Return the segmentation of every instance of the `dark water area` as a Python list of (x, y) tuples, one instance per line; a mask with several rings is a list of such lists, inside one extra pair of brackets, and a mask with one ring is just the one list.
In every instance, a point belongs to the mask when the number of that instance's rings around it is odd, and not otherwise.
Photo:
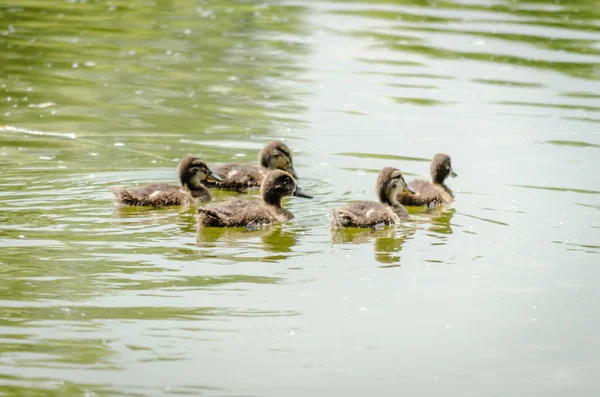
[[(595, 0), (547, 1), (460, 0), (264, 2), (179, 0), (152, 1), (12, 0), (0, 2), (0, 396), (148, 396), (181, 395), (248, 396), (364, 395), (473, 396), (590, 396), (598, 393), (600, 358), (600, 181), (595, 172), (600, 163), (600, 2)], [(284, 205), (296, 215), (293, 221), (255, 231), (240, 229), (196, 229), (193, 207), (127, 208), (114, 205), (110, 187), (177, 181), (176, 166), (190, 152), (209, 163), (256, 162), (257, 152), (272, 139), (282, 139), (293, 151), (300, 184), (314, 200), (286, 199)], [(450, 153), (458, 178), (449, 180), (456, 202), (433, 209), (410, 207), (411, 220), (396, 229), (330, 231), (330, 211), (353, 200), (373, 200), (376, 172), (386, 166), (401, 168), (407, 180), (429, 177), (429, 161), (438, 152)], [(237, 193), (213, 190), (217, 203), (236, 196), (255, 200), (259, 192)]]

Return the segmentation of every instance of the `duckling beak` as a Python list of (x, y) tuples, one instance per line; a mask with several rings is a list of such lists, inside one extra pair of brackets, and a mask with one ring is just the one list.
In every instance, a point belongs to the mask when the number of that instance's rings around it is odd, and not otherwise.
[(289, 168), (286, 171), (292, 175), (294, 179), (298, 179), (298, 176), (293, 166), (293, 164), (291, 164)]
[(403, 193), (404, 192), (411, 194), (415, 194), (415, 191), (407, 185), (405, 185), (403, 189)]
[(311, 199), (314, 197), (312, 196), (311, 196), (304, 192), (300, 187), (296, 187), (296, 189), (294, 193), (293, 194), (294, 196), (306, 198)]
[(221, 182), (222, 180), (223, 179), (212, 171), (209, 170), (209, 173), (207, 175), (207, 179), (210, 179), (214, 181)]
[(450, 174), (452, 178), (454, 178), (458, 176), (454, 171), (455, 170), (451, 169), (451, 173)]

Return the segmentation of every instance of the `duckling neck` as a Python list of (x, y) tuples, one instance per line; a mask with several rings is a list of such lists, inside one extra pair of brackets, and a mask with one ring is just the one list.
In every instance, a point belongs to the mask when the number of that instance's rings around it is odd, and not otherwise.
[(432, 183), (435, 184), (440, 185), (444, 185), (444, 180), (445, 182), (446, 176), (444, 175), (436, 174), (432, 174)]
[(387, 196), (384, 196), (380, 197), (381, 202), (391, 207), (394, 212), (402, 218), (406, 218), (408, 216), (408, 212), (407, 211), (401, 204), (397, 199), (397, 192), (393, 192)]
[(453, 198), (454, 197), (452, 191), (448, 186), (443, 183), (438, 184), (443, 190)]
[(273, 192), (268, 192), (268, 191), (263, 194), (263, 201), (267, 204), (273, 206), (277, 208), (281, 208), (281, 202), (282, 198), (281, 195), (277, 194)]
[(380, 197), (380, 202), (384, 204), (388, 205), (392, 207), (401, 206), (396, 197), (395, 191), (391, 193), (393, 194), (381, 194)]
[(450, 197), (453, 197), (453, 194), (450, 188), (446, 185), (445, 184), (446, 176), (442, 176), (434, 174), (432, 176), (432, 181), (433, 185), (437, 186), (443, 189), (446, 193), (450, 195)]
[(187, 184), (183, 186), (188, 190), (189, 190), (190, 194), (196, 199), (200, 198), (201, 199), (207, 200), (207, 201), (212, 199), (212, 196), (210, 192), (205, 186), (201, 184), (196, 186), (191, 186)]

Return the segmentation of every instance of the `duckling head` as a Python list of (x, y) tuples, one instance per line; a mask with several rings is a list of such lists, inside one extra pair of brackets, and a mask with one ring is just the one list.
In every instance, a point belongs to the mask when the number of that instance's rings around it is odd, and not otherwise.
[(261, 195), (266, 203), (277, 206), (281, 206), (281, 198), (288, 196), (294, 196), (306, 198), (313, 198), (297, 186), (291, 175), (284, 171), (280, 170), (271, 170), (266, 176), (261, 186)]
[(431, 163), (430, 170), (431, 177), (434, 183), (442, 184), (448, 176), (457, 177), (457, 174), (453, 170), (450, 156), (442, 153), (437, 153), (434, 157)]
[(218, 181), (222, 180), (220, 177), (210, 170), (207, 164), (202, 160), (197, 157), (188, 154), (179, 164), (178, 170), (180, 182), (182, 186), (186, 186), (190, 189), (196, 189), (201, 186), (201, 182), (207, 179)]
[(290, 174), (296, 179), (299, 179), (293, 165), (292, 154), (291, 150), (286, 145), (279, 141), (272, 141), (260, 153), (259, 158), (261, 166), (270, 170), (275, 170), (277, 169), (285, 171)]
[(391, 167), (385, 167), (379, 173), (376, 184), (376, 188), (380, 202), (390, 205), (394, 205), (398, 204), (397, 197), (398, 194), (403, 191), (409, 194), (414, 194), (414, 192), (408, 185), (399, 169)]

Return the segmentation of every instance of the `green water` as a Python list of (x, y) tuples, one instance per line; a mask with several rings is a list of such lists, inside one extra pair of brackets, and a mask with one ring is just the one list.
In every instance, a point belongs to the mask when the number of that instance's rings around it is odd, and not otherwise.
[[(600, 165), (600, 4), (599, 0), (306, 2), (266, 2), (179, 0), (3, 0), (0, 7), (0, 396), (148, 396), (181, 395), (236, 396), (400, 396), (592, 396), (599, 390), (600, 342), (600, 183), (595, 171)], [(284, 204), (297, 216), (292, 222), (260, 230), (195, 230), (194, 209), (120, 208), (112, 204), (111, 186), (176, 181), (176, 162), (193, 152), (211, 164), (234, 161), (255, 162), (259, 149), (276, 137), (292, 147), (302, 188), (316, 197), (312, 200), (288, 199)], [(396, 230), (330, 232), (329, 210), (356, 199), (373, 199), (375, 174), (384, 166), (398, 166), (409, 179), (428, 177), (428, 161), (438, 152), (450, 153), (458, 178), (450, 180), (457, 202), (432, 211), (411, 207), (411, 220)], [(215, 191), (217, 202), (236, 194)]]

